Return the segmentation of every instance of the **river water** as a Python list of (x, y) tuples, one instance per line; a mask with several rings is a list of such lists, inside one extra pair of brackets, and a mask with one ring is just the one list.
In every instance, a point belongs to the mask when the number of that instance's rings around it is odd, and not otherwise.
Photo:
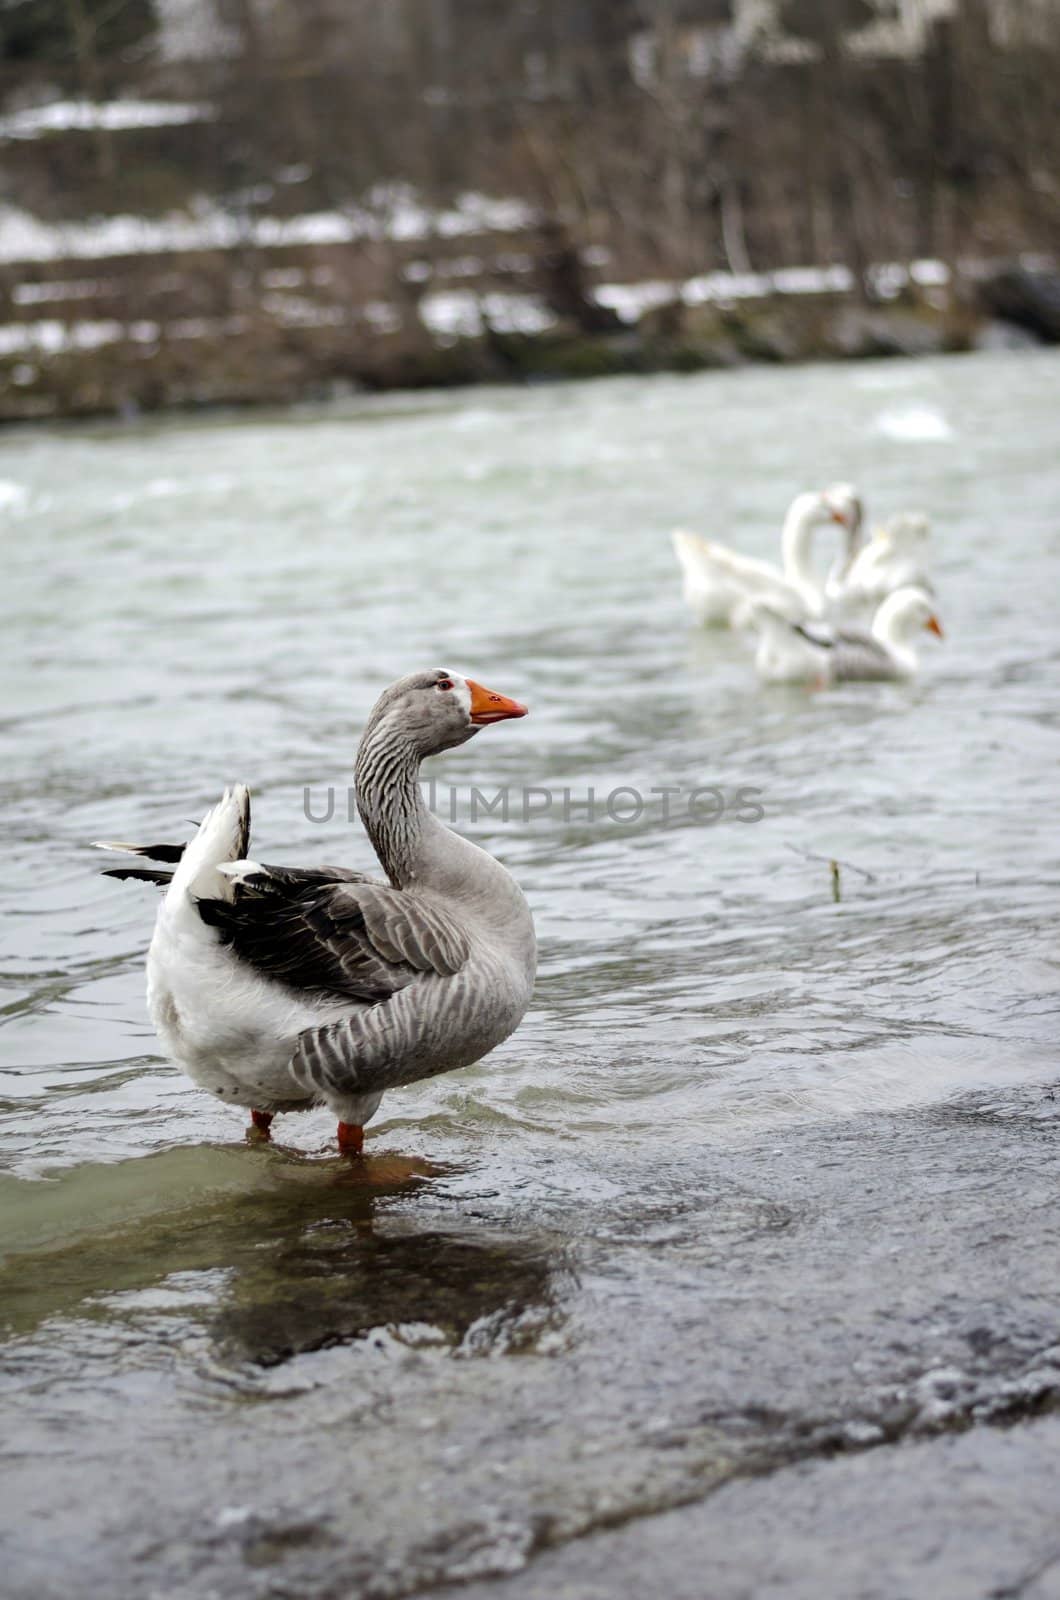
[[(530, 1568), (545, 1547), (704, 1498), (716, 1484), (833, 1447), (870, 1447), (954, 1418), (979, 1421), (1057, 1345), (1055, 1225), (1046, 1226), (1055, 1102), (1060, 485), (1054, 353), (1023, 353), (352, 401), (281, 414), (16, 431), (0, 437), (4, 643), (0, 1185), (7, 1252), (0, 1274), (8, 1575), (20, 1595), (400, 1594)], [(373, 863), (345, 804), (359, 728), (379, 689), (405, 671), (440, 666), (466, 672), (532, 708), (434, 764), (436, 804), (511, 866), (533, 904), (542, 952), (535, 1006), (516, 1035), (478, 1067), (387, 1096), (357, 1170), (334, 1157), (325, 1113), (281, 1119), (272, 1148), (246, 1144), (240, 1114), (209, 1099), (159, 1058), (142, 997), (155, 890), (100, 878), (94, 838), (180, 839), (228, 780), (253, 788), (256, 854), (270, 861)], [(695, 631), (683, 611), (668, 530), (682, 524), (769, 557), (790, 496), (839, 477), (856, 482), (876, 518), (912, 505), (929, 511), (944, 644), (925, 636), (921, 675), (910, 685), (850, 685), (822, 694), (759, 687), (742, 641)], [(1035, 1266), (1011, 1283), (1006, 1262), (1033, 1224)], [(966, 1386), (941, 1400), (930, 1385), (941, 1360)], [(472, 815), (472, 786), (508, 805)]]

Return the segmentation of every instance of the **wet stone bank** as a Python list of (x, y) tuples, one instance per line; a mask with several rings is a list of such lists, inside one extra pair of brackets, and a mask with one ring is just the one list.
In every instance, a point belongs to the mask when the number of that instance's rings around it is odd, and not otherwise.
[[(226, 1183), (212, 1174), (133, 1229), (113, 1218), (77, 1241), (13, 1256), (4, 1274), (3, 1306), (18, 1332), (6, 1355), (6, 1592), (20, 1597), (278, 1595), (397, 1597), (454, 1585), (475, 1596), (639, 1594), (654, 1572), (674, 1595), (802, 1593), (1047, 1596), (1056, 1549), (1055, 1452), (1060, 1439), (1060, 1245), (1055, 1148), (1060, 1102), (1050, 1088), (975, 1094), (931, 1109), (868, 1115), (672, 1152), (648, 1129), (640, 1158), (598, 1156), (572, 1193), (561, 1165), (496, 1146), (477, 1169), (444, 1173), (395, 1157), (371, 1157), (363, 1175), (261, 1149), (231, 1150)], [(183, 1186), (194, 1150), (157, 1157), (159, 1188)], [(83, 1350), (75, 1371), (61, 1357), (69, 1339)], [(79, 1169), (59, 1180), (74, 1201)], [(106, 1274), (112, 1292), (84, 1292)]]

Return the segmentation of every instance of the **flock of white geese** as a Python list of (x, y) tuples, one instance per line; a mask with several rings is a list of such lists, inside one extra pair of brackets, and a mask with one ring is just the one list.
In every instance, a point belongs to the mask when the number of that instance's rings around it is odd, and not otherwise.
[[(851, 484), (834, 484), (823, 490), (799, 494), (791, 504), (781, 529), (779, 566), (747, 556), (719, 543), (679, 529), (673, 533), (674, 548), (683, 573), (685, 601), (699, 624), (751, 632), (756, 638), (755, 666), (761, 681), (822, 687), (851, 680), (897, 680), (912, 677), (918, 669), (917, 634), (923, 628), (942, 638), (928, 567), (929, 520), (922, 512), (901, 512), (865, 539), (863, 502)], [(813, 564), (814, 535), (829, 526), (842, 530), (840, 551), (822, 581)]]

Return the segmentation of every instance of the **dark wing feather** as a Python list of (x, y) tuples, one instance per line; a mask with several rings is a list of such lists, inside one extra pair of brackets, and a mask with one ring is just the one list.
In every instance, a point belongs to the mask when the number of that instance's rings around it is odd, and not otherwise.
[(150, 860), (174, 864), (179, 863), (187, 847), (185, 843), (173, 845), (159, 843), (135, 847), (135, 853)]
[(811, 623), (797, 623), (792, 625), (793, 631), (815, 646), (821, 648), (830, 649), (834, 648), (836, 641), (836, 634), (825, 625), (815, 625)]
[(172, 864), (177, 864), (181, 860), (187, 844), (159, 844), (138, 845), (126, 842), (98, 841), (94, 847), (111, 851), (135, 855), (150, 860)]
[(301, 888), (307, 889), (341, 882), (354, 883), (367, 883), (372, 881), (364, 873), (348, 868), (326, 865), (314, 868), (304, 868), (277, 866), (261, 863), (259, 872), (240, 878), (240, 892), (248, 892), (256, 895), (277, 893), (282, 894)]
[(101, 875), (121, 880), (138, 880), (151, 882), (162, 887), (168, 886), (173, 876), (171, 871), (163, 869), (124, 867), (104, 870)]
[(204, 898), (197, 903), (202, 919), (217, 930), (238, 956), (263, 974), (292, 988), (345, 996), (364, 1003), (378, 1003), (410, 984), (421, 971), (450, 975), (458, 970), (469, 953), (466, 937), (453, 919), (394, 888), (339, 869), (265, 868), (236, 882), (232, 902)]

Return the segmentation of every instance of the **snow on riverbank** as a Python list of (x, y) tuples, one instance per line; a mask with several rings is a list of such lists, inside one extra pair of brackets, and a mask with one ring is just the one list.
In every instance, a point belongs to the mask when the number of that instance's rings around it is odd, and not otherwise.
[[(788, 296), (848, 293), (855, 287), (853, 273), (843, 265), (824, 267), (805, 266), (780, 269), (772, 273), (736, 273), (717, 271), (680, 281), (655, 280), (638, 284), (604, 284), (595, 291), (596, 298), (628, 321), (634, 321), (646, 312), (679, 299), (689, 307), (779, 296)], [(870, 283), (882, 299), (893, 298), (911, 283), (922, 288), (945, 286), (949, 281), (949, 268), (941, 261), (926, 259), (908, 263), (881, 263), (869, 268)]]
[[(655, 280), (631, 284), (602, 284), (594, 291), (598, 302), (613, 309), (630, 327), (647, 312), (667, 303), (723, 305), (775, 295), (800, 295), (850, 292), (854, 284), (847, 268), (792, 268), (768, 275), (713, 273), (681, 282)], [(52, 317), (0, 325), (0, 358), (23, 354), (54, 355), (73, 350), (86, 350), (127, 340), (143, 344), (154, 344), (163, 336), (183, 339), (209, 337), (235, 330), (236, 318), (184, 318), (162, 326), (149, 320), (83, 319), (67, 321)], [(426, 329), (443, 340), (482, 336), (487, 326), (502, 334), (539, 335), (558, 325), (558, 319), (538, 293), (463, 290), (431, 291), (419, 301), (419, 315)], [(376, 332), (394, 331), (401, 323), (398, 307), (383, 299), (347, 309), (288, 294), (270, 294), (262, 305), (282, 325), (303, 327), (331, 325), (363, 317)], [(107, 282), (87, 279), (63, 284), (18, 284), (12, 294), (16, 304), (33, 305), (55, 299), (90, 299), (109, 291)], [(873, 270), (892, 296), (909, 282), (922, 287), (946, 283), (949, 273), (941, 262), (923, 261), (904, 266), (888, 263)], [(296, 232), (314, 233), (314, 218), (304, 217), (283, 225), (285, 242), (294, 242)], [(316, 229), (314, 242), (332, 242), (327, 224)], [(451, 213), (450, 224), (470, 216), (470, 212)], [(403, 225), (412, 226), (412, 214), (405, 214)]]
[(519, 232), (534, 225), (534, 211), (521, 200), (465, 193), (449, 208), (434, 209), (422, 204), (410, 187), (396, 184), (371, 190), (362, 205), (286, 218), (251, 215), (228, 210), (202, 198), (187, 211), (158, 218), (118, 215), (75, 223), (51, 224), (15, 207), (0, 207), (0, 262), (34, 262), (99, 259), (121, 256), (256, 246), (263, 248), (335, 244), (375, 240), (410, 241), (435, 237), (450, 238), (487, 232)]
[[(210, 318), (180, 318), (164, 326), (153, 320), (84, 319), (69, 323), (53, 318), (0, 325), (0, 358), (22, 355), (48, 357), (73, 351), (96, 349), (127, 340), (144, 345), (157, 344), (163, 336), (168, 339), (213, 338), (242, 331), (251, 324), (246, 317)], [(536, 296), (495, 293), (478, 296), (468, 291), (427, 296), (420, 305), (420, 317), (429, 331), (444, 339), (480, 336), (487, 322), (498, 333), (530, 335), (543, 332), (556, 324), (556, 319)], [(324, 327), (351, 320), (341, 308), (274, 296), (265, 306), (283, 326)], [(387, 302), (373, 301), (353, 313), (363, 315), (375, 332), (394, 332), (400, 325), (400, 314)]]
[(23, 110), (0, 118), (0, 139), (29, 140), (53, 133), (76, 131), (124, 131), (137, 128), (175, 126), (214, 119), (211, 107), (195, 104), (125, 100), (100, 103), (84, 100), (56, 102)]

